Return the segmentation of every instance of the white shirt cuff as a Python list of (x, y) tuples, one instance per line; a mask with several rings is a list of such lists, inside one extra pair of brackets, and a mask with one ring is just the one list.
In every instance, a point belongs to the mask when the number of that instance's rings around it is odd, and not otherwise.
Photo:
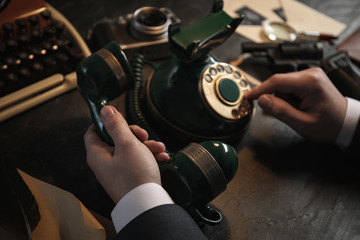
[(347, 110), (343, 125), (335, 142), (336, 145), (344, 149), (346, 149), (350, 144), (353, 138), (354, 133), (358, 124), (360, 116), (360, 101), (350, 98), (347, 97)]
[(161, 205), (168, 204), (175, 204), (171, 198), (162, 186), (156, 183), (145, 183), (133, 189), (126, 194), (116, 205), (111, 213), (111, 217), (117, 233), (131, 221), (139, 215), (144, 212), (150, 209)]

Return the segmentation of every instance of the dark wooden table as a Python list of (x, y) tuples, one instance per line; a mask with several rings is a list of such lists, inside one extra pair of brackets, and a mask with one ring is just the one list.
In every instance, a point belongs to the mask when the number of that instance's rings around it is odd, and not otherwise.
[[(347, 159), (342, 152), (333, 147), (313, 144), (304, 140), (287, 126), (273, 118), (263, 114), (260, 108), (256, 105), (256, 113), (248, 131), (240, 142), (235, 146), (238, 153), (239, 169), (234, 179), (228, 186), (226, 191), (211, 203), (224, 214), (224, 222), (215, 226), (202, 226), (203, 231), (212, 239), (360, 239), (360, 211), (359, 164), (354, 160)], [(0, 124), (0, 150), (5, 160), (14, 162), (20, 168), (34, 176), (74, 193), (89, 209), (108, 217), (113, 205), (86, 164), (83, 135), (91, 121), (87, 106), (78, 92), (73, 90)], [(159, 7), (167, 7), (173, 10), (186, 26), (198, 20), (210, 11), (212, 1), (205, 0), (191, 1), (158, 0), (149, 2), (144, 0), (128, 1), (117, 1), (107, 0), (101, 1), (89, 0), (73, 1), (51, 0), (49, 2), (70, 20), (84, 38), (94, 22), (105, 17), (114, 17), (132, 12), (138, 8), (149, 4)], [(317, 1), (303, 0), (308, 5), (350, 26), (349, 31), (359, 25), (360, 2), (352, 0), (335, 0)], [(245, 40), (239, 36), (234, 35), (213, 52), (220, 59), (226, 62), (236, 58), (240, 53), (240, 41)]]

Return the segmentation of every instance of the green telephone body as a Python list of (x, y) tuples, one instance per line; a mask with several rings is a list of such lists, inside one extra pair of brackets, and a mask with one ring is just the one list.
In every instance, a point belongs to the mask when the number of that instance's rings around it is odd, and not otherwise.
[(211, 50), (227, 39), (241, 22), (242, 17), (232, 18), (222, 10), (223, 2), (218, 0), (214, 4), (210, 14), (195, 24), (184, 29), (180, 29), (180, 23), (176, 22), (170, 25), (168, 33), (170, 46), (175, 55), (171, 59), (156, 67), (153, 73), (144, 86), (141, 71), (144, 60), (140, 57), (130, 66), (124, 53), (116, 42), (112, 42), (82, 61), (77, 69), (78, 88), (88, 105), (96, 128), (104, 141), (113, 144), (112, 140), (107, 133), (99, 115), (101, 108), (125, 91), (131, 90), (134, 98), (128, 102), (127, 111), (131, 121), (147, 129), (151, 138), (158, 140), (157, 134), (150, 129), (162, 130), (161, 136), (169, 137), (184, 143), (203, 141), (199, 143), (191, 143), (172, 156), (172, 160), (159, 165), (161, 173), (163, 185), (175, 202), (189, 211), (193, 217), (208, 223), (217, 223), (221, 221), (222, 217), (218, 211), (210, 208), (207, 204), (226, 189), (226, 185), (234, 176), (238, 167), (238, 161), (236, 152), (231, 146), (219, 141), (232, 141), (240, 138), (252, 118), (253, 104), (242, 97), (244, 92), (250, 89), (250, 85), (238, 69), (226, 63), (219, 62), (210, 54)]

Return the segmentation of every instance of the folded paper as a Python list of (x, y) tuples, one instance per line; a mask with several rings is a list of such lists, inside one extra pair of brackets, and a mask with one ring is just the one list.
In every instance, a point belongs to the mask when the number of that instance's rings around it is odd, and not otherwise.
[(77, 240), (81, 239), (92, 240), (105, 240), (106, 236), (104, 228), (101, 225), (83, 204), (72, 194), (57, 187), (34, 178), (23, 172), (18, 170), (21, 176), (33, 194), (38, 204), (41, 218), (39, 223), (32, 233), (34, 240), (60, 240), (64, 239), (69, 240)]

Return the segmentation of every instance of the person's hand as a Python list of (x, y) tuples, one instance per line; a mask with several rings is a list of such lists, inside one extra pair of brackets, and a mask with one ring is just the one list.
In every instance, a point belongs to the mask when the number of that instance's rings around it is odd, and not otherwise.
[(112, 199), (116, 203), (128, 192), (134, 188), (142, 184), (152, 182), (161, 184), (160, 172), (156, 160), (161, 161), (168, 160), (169, 156), (165, 152), (165, 146), (163, 143), (151, 140), (147, 140), (148, 136), (147, 132), (143, 129), (134, 125), (129, 127), (126, 121), (118, 111), (113, 106), (104, 106), (101, 111), (101, 117), (106, 129), (108, 133), (114, 141), (114, 148), (101, 140), (96, 131), (94, 125), (90, 126), (84, 136), (87, 158), (87, 163), (94, 173), (96, 177), (107, 193)]
[[(341, 129), (345, 117), (347, 106), (347, 100), (335, 87), (325, 73), (319, 68), (312, 68), (298, 72), (283, 74), (275, 74), (259, 86), (244, 94), (250, 100), (258, 99), (259, 106), (267, 113), (286, 123), (301, 135), (306, 138), (313, 141), (327, 143), (333, 143)], [(293, 103), (294, 97), (297, 102), (296, 107)]]

